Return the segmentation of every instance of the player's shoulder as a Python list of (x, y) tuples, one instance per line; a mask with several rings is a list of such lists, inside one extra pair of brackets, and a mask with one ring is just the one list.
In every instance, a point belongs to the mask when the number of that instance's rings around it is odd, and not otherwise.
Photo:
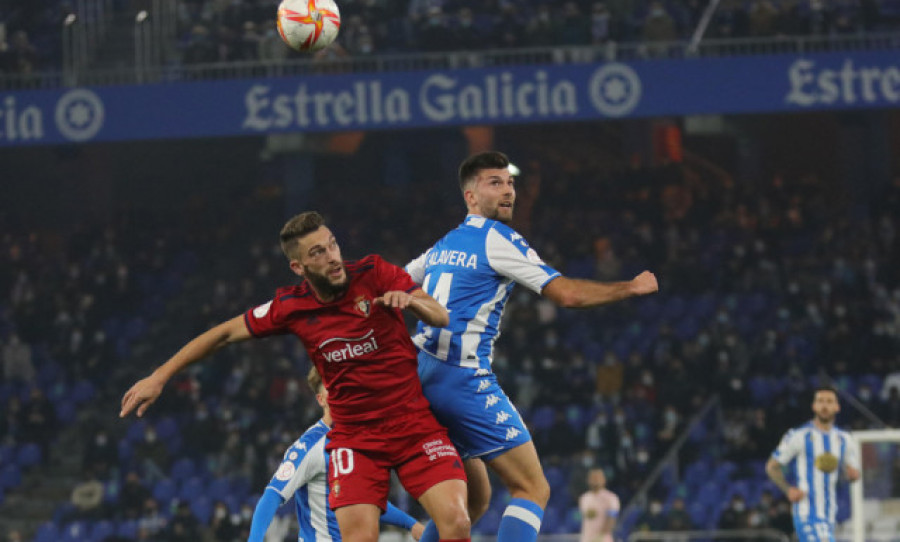
[(315, 424), (308, 428), (293, 444), (291, 448), (292, 449), (306, 453), (324, 441), (330, 428), (325, 423), (320, 420)]
[(370, 254), (357, 260), (349, 260), (344, 262), (345, 268), (347, 272), (351, 277), (363, 274), (371, 270), (386, 266), (393, 265), (384, 260), (379, 254)]
[(308, 282), (304, 281), (302, 283), (295, 285), (281, 287), (276, 290), (274, 299), (281, 303), (283, 303), (311, 298), (313, 293)]

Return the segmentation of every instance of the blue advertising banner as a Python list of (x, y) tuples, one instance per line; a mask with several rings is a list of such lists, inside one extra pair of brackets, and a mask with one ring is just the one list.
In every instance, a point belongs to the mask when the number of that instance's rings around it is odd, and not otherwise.
[(807, 111), (811, 110), (896, 107), (900, 102), (900, 57), (894, 52), (857, 52), (802, 55), (779, 55), (558, 65), (540, 65), (456, 70), (217, 81), (0, 93), (0, 146), (263, 134), (279, 132), (365, 130), (483, 124), (547, 122), (678, 115)]

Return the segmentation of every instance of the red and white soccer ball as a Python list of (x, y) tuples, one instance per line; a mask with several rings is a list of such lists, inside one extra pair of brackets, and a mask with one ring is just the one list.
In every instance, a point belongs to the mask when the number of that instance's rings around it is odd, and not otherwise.
[(316, 51), (324, 48), (333, 42), (338, 34), (340, 26), (340, 13), (334, 0), (283, 0), (278, 8), (277, 17), (278, 32), (287, 45), (298, 51)]

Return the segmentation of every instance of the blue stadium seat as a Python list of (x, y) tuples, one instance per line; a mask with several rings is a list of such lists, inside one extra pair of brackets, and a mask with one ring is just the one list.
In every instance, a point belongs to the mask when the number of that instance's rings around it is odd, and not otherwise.
[(12, 463), (15, 459), (17, 450), (15, 445), (11, 444), (0, 446), (0, 468), (7, 464)]
[(20, 447), (17, 453), (16, 462), (22, 467), (30, 467), (39, 464), (42, 459), (42, 451), (40, 445), (33, 443), (29, 443)]
[(190, 508), (195, 517), (203, 524), (209, 523), (213, 508), (213, 504), (212, 500), (205, 496), (201, 496), (196, 499), (190, 501)]
[(37, 530), (34, 537), (33, 542), (58, 542), (60, 539), (60, 535), (59, 530), (55, 523), (51, 522), (44, 522)]
[(212, 480), (207, 490), (207, 493), (214, 498), (222, 499), (223, 497), (231, 495), (231, 485), (228, 479), (223, 477), (219, 477)]
[(92, 383), (87, 380), (81, 380), (75, 384), (70, 393), (70, 400), (77, 404), (81, 404), (91, 399), (94, 395), (95, 389)]
[(138, 521), (136, 520), (120, 521), (116, 528), (115, 534), (119, 537), (129, 539), (136, 539), (138, 534)]
[(152, 495), (158, 502), (162, 509), (176, 494), (176, 487), (174, 482), (169, 479), (158, 480), (152, 491)]
[(115, 533), (115, 524), (108, 520), (104, 520), (95, 523), (91, 529), (89, 538), (94, 542), (103, 542), (108, 537)]
[(165, 417), (156, 423), (155, 427), (158, 438), (164, 441), (167, 441), (174, 437), (179, 431), (178, 425), (174, 418), (170, 417)]
[(173, 465), (171, 471), (171, 477), (176, 480), (186, 480), (196, 474), (195, 462), (189, 458), (182, 457), (178, 459)]
[(193, 501), (201, 497), (205, 496), (206, 482), (201, 476), (193, 476), (183, 481), (178, 493), (178, 498), (184, 501)]
[(0, 469), (0, 489), (4, 489), (4, 490), (17, 487), (21, 484), (22, 478), (21, 472), (19, 466), (15, 464), (10, 464)]
[(495, 535), (498, 529), (502, 515), (502, 511), (499, 511), (492, 508), (487, 511), (477, 523), (473, 526), (473, 530), (475, 533), (487, 535)]
[(74, 422), (77, 411), (75, 404), (67, 399), (62, 399), (54, 402), (54, 407), (57, 421), (63, 424), (69, 424)]
[(61, 542), (86, 542), (90, 540), (89, 533), (90, 528), (88, 523), (84, 521), (74, 521), (64, 526), (62, 530)]

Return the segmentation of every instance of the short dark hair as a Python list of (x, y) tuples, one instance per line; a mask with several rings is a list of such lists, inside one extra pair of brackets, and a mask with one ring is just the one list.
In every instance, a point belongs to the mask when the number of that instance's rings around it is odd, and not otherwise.
[(299, 239), (317, 230), (325, 224), (324, 218), (316, 211), (309, 211), (297, 215), (286, 222), (280, 233), (280, 241), (281, 247), (285, 255), (289, 259), (298, 259), (295, 253)]
[(316, 394), (320, 393), (320, 389), (323, 385), (322, 379), (315, 366), (312, 366), (309, 371), (307, 375), (307, 383), (312, 391)]
[(460, 188), (464, 191), (467, 184), (481, 171), (487, 169), (505, 169), (509, 167), (510, 161), (506, 155), (498, 151), (487, 151), (470, 156), (462, 162), (459, 168), (459, 178)]
[(819, 392), (829, 392), (834, 394), (836, 399), (840, 397), (837, 389), (833, 385), (827, 384), (821, 384), (814, 389), (813, 394), (813, 400)]

